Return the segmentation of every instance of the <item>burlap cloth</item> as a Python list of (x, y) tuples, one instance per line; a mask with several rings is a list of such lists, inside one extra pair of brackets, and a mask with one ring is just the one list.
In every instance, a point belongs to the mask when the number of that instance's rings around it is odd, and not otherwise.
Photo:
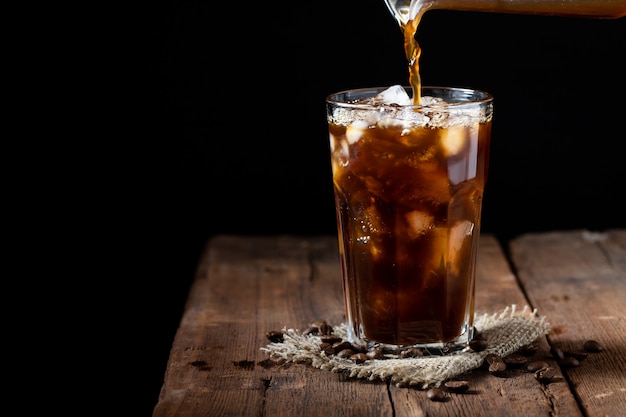
[[(359, 363), (320, 351), (320, 336), (310, 334), (304, 335), (297, 329), (283, 328), (283, 342), (273, 342), (260, 349), (271, 358), (286, 363), (299, 363), (308, 364), (316, 368), (336, 372), (344, 372), (353, 378), (389, 381), (399, 387), (411, 386), (423, 389), (440, 385), (444, 382), (481, 366), (485, 357), (491, 353), (503, 357), (516, 351), (548, 333), (550, 325), (545, 319), (527, 306), (520, 311), (514, 304), (499, 313), (476, 315), (474, 324), (478, 332), (488, 340), (488, 349), (479, 352), (464, 351), (444, 356), (428, 356), (413, 358), (374, 359)], [(345, 323), (333, 327), (333, 334), (345, 339), (347, 336)]]

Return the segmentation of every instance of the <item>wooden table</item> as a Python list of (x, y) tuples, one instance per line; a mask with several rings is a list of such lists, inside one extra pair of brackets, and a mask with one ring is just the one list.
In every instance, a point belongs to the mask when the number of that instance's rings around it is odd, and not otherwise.
[(300, 364), (276, 366), (260, 348), (268, 345), (267, 332), (288, 327), (304, 329), (314, 319), (325, 319), (331, 324), (344, 322), (344, 314), (336, 237), (260, 236), (216, 236), (209, 241), (188, 298), (184, 314), (173, 343), (161, 393), (152, 417), (195, 416), (377, 416), (626, 416), (626, 230), (610, 230), (599, 234), (578, 230), (523, 235), (509, 242), (510, 258), (492, 235), (481, 236), (476, 293), (477, 312), (495, 312), (513, 304), (536, 308), (551, 324), (551, 334), (538, 340), (539, 350), (534, 356), (558, 367), (549, 349), (552, 345), (567, 351), (579, 351), (586, 340), (596, 340), (604, 346), (603, 352), (590, 354), (577, 368), (560, 368), (553, 382), (543, 385), (532, 373), (521, 370), (500, 378), (479, 367), (467, 376), (471, 389), (464, 394), (451, 394), (444, 403), (428, 400), (424, 390), (397, 387), (383, 381), (370, 382)]

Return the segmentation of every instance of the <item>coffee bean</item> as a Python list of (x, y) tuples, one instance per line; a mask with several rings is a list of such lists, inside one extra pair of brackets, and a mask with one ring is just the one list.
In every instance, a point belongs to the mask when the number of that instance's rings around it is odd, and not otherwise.
[(546, 383), (547, 383), (551, 382), (554, 377), (555, 376), (557, 371), (556, 369), (551, 367), (547, 367), (539, 370), (535, 372), (535, 378), (541, 382)]
[(474, 339), (469, 342), (469, 345), (470, 349), (476, 352), (485, 351), (488, 347), (488, 343), (486, 340), (482, 339)]
[(535, 361), (531, 362), (526, 365), (526, 369), (530, 372), (535, 372), (545, 368), (549, 367), (548, 363), (544, 361)]
[(343, 349), (337, 352), (336, 355), (336, 356), (347, 359), (352, 357), (355, 353), (353, 350), (349, 349)]
[(593, 353), (598, 353), (604, 350), (604, 347), (598, 342), (594, 340), (589, 340), (584, 343), (583, 347), (585, 351)]
[(319, 319), (321, 320), (316, 320), (309, 323), (309, 326), (312, 327), (319, 329), (320, 326), (324, 325), (328, 325), (327, 321), (323, 319)]
[(505, 362), (501, 361), (496, 361), (490, 364), (488, 369), (491, 374), (499, 375), (503, 373), (507, 368), (507, 366)]
[(503, 360), (500, 356), (496, 354), (490, 353), (485, 356), (484, 361), (485, 362), (489, 365), (493, 364), (495, 362), (503, 362)]
[(325, 322), (324, 322), (318, 327), (319, 329), (319, 334), (322, 335), (329, 335), (333, 333), (333, 328)]
[(332, 346), (335, 352), (339, 352), (346, 349), (352, 350), (354, 354), (356, 351), (351, 343), (347, 341), (339, 341), (341, 342), (336, 342), (332, 344)]
[(560, 348), (556, 347), (551, 347), (550, 350), (551, 354), (558, 360), (560, 360), (564, 358), (565, 357), (564, 353)]
[(426, 393), (427, 397), (432, 401), (444, 401), (445, 399), (445, 394), (441, 389), (437, 388), (430, 388)]
[(513, 353), (503, 358), (503, 361), (508, 365), (510, 365), (514, 367), (519, 367), (527, 363), (528, 360), (527, 357), (521, 354), (515, 353)]
[(365, 353), (369, 350), (368, 349), (366, 345), (359, 345), (354, 343), (350, 343), (350, 348), (356, 352), (357, 353)]
[(476, 327), (473, 327), (473, 335), (472, 339), (475, 340), (487, 340), (487, 337), (482, 333), (477, 330)]
[(350, 358), (352, 361), (358, 364), (365, 362), (368, 358), (367, 357), (364, 353), (357, 353), (353, 355)]
[(368, 359), (382, 359), (384, 358), (384, 354), (383, 349), (379, 347), (376, 347), (371, 349), (366, 352), (366, 355)]
[(284, 339), (283, 340), (283, 335), (282, 331), (270, 331), (266, 333), (266, 336), (271, 342), (276, 343), (282, 343)]
[(559, 366), (566, 368), (570, 368), (579, 366), (581, 364), (580, 363), (576, 358), (568, 356), (558, 361)]
[(469, 381), (463, 380), (459, 380), (457, 381), (447, 381), (443, 384), (448, 390), (448, 391), (456, 393), (461, 393), (467, 391), (469, 387)]
[(408, 358), (423, 357), (424, 355), (423, 351), (421, 349), (415, 348), (408, 348), (408, 349), (401, 351), (400, 356), (402, 358)]
[(327, 355), (331, 355), (335, 353), (335, 351), (331, 344), (326, 342), (322, 342), (319, 346), (320, 350), (321, 351), (325, 352)]
[(319, 332), (319, 328), (314, 326), (309, 326), (301, 333), (304, 335), (317, 335)]
[(586, 352), (571, 352), (565, 351), (564, 354), (567, 357), (572, 357), (578, 360), (579, 362), (585, 360), (588, 356), (589, 354)]

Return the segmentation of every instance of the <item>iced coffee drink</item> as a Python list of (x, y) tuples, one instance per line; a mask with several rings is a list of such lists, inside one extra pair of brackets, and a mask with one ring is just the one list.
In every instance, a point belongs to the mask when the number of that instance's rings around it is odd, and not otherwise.
[(422, 87), (421, 105), (414, 106), (411, 87), (394, 86), (389, 88), (351, 90), (331, 95), (327, 100), (330, 146), (347, 322), (350, 339), (356, 343), (401, 346), (434, 346), (452, 348), (463, 345), (472, 337), (474, 306), (474, 286), (483, 192), (487, 175), (492, 114), (492, 97), (488, 93), (467, 89)]

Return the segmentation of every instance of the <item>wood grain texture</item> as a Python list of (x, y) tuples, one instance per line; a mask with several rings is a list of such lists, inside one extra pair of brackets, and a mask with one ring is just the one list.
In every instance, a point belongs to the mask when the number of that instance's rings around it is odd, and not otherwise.
[(565, 351), (582, 351), (586, 340), (596, 340), (606, 348), (603, 352), (590, 354), (578, 367), (563, 370), (566, 380), (575, 392), (585, 413), (590, 416), (626, 416), (626, 230), (610, 230), (603, 233), (593, 233), (583, 230), (573, 231), (523, 235), (510, 243), (511, 255), (521, 283), (533, 306), (546, 316), (552, 325), (552, 329), (548, 337), (550, 344)]
[[(424, 391), (413, 388), (399, 388), (382, 381), (373, 382), (351, 379), (341, 374), (316, 369), (304, 364), (277, 365), (259, 349), (268, 343), (266, 332), (287, 327), (303, 329), (316, 319), (326, 319), (331, 325), (345, 321), (337, 242), (335, 237), (259, 236), (214, 236), (208, 243), (189, 294), (183, 317), (173, 343), (161, 392), (152, 417), (215, 416), (476, 416), (530, 415), (583, 416), (570, 381), (578, 381), (589, 403), (582, 403), (587, 416), (603, 416), (606, 409), (594, 404), (600, 394), (618, 390), (619, 365), (611, 374), (613, 386), (599, 390), (596, 372), (605, 372), (609, 364), (602, 364), (603, 355), (595, 355), (578, 368), (558, 373), (554, 383), (541, 385), (530, 372), (512, 369), (503, 377), (495, 377), (482, 368), (465, 375), (470, 382), (470, 391), (463, 394), (449, 394), (445, 402), (433, 402), (427, 399)], [(604, 331), (623, 329), (623, 310), (613, 310), (625, 293), (622, 286), (612, 297), (611, 302), (601, 308), (602, 316), (595, 319), (603, 325), (605, 330), (594, 329), (595, 333), (578, 322), (579, 318), (588, 319), (589, 304), (580, 292), (578, 310), (587, 311), (571, 318), (569, 310), (550, 308), (550, 303), (572, 304), (573, 294), (553, 287), (547, 282), (532, 283), (538, 290), (526, 288), (530, 280), (546, 281), (547, 275), (583, 279), (580, 274), (558, 272), (560, 251), (551, 247), (564, 244), (550, 235), (546, 236), (552, 255), (539, 262), (534, 251), (543, 252), (540, 238), (525, 237), (513, 243), (516, 262), (526, 285), (523, 292), (496, 239), (489, 235), (481, 237), (476, 288), (476, 313), (494, 313), (514, 303), (520, 307), (530, 303), (557, 325), (584, 326), (585, 338), (595, 337), (606, 343), (607, 350), (624, 353), (624, 334), (610, 343)], [(583, 246), (588, 272), (600, 270), (610, 286), (623, 279), (623, 235), (618, 234), (600, 248)], [(538, 341), (539, 349), (533, 358), (543, 359), (556, 366), (549, 352), (548, 338)], [(581, 339), (569, 341), (561, 338), (553, 342), (577, 344)], [(555, 301), (550, 294), (559, 294)]]

